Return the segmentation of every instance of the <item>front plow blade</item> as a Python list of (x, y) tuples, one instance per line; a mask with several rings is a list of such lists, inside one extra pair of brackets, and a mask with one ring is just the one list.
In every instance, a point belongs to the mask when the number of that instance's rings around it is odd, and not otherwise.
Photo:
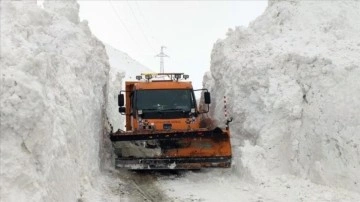
[(147, 131), (131, 132), (119, 131), (110, 134), (110, 138), (112, 142), (121, 141), (125, 141), (148, 140), (162, 140), (173, 139), (196, 138), (205, 138), (220, 139), (229, 138), (229, 137), (228, 133), (219, 128), (215, 128), (214, 130), (201, 129), (195, 130), (191, 130), (187, 131), (181, 130), (165, 131), (167, 130), (161, 131)]
[(165, 169), (196, 169), (214, 167), (228, 168), (231, 164), (231, 149), (229, 131), (218, 128), (211, 130), (204, 128), (194, 130), (156, 131), (119, 132), (112, 134), (110, 138), (113, 142), (116, 150), (120, 151), (116, 160), (116, 167), (137, 170), (152, 169), (150, 170)]

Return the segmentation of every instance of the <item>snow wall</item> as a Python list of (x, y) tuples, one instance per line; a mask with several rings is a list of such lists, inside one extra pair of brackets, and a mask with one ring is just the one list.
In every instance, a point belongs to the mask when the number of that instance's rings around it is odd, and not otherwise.
[(96, 186), (102, 186), (103, 178), (99, 178), (102, 162), (106, 153), (103, 146), (107, 139), (104, 129), (106, 100), (109, 65), (104, 45), (92, 35), (86, 22), (79, 22), (78, 12), (80, 6), (74, 1), (44, 1), (44, 9), (39, 8), (34, 1), (13, 2), (9, 1), (1, 1), (1, 8), (1, 124), (0, 146), (1, 156), (0, 162), (1, 168), (0, 179), (1, 183), (0, 194), (1, 201), (86, 201), (85, 197), (89, 195), (91, 201), (101, 201), (96, 196)]
[(228, 110), (234, 120), (231, 125), (231, 130), (235, 160), (234, 171), (256, 180), (272, 174), (276, 175), (291, 174), (325, 185), (344, 188), (358, 192), (360, 188), (360, 52), (360, 1), (292, 1), (270, 1), (267, 10), (246, 28), (238, 27), (234, 30), (229, 30), (227, 39), (219, 40), (214, 46), (211, 58), (211, 71), (204, 76), (204, 84), (212, 93), (212, 113), (219, 123), (223, 123), (223, 95), (228, 97)]

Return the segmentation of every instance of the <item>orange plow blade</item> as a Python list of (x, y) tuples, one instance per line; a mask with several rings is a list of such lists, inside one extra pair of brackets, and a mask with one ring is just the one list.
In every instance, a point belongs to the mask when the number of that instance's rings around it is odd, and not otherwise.
[[(138, 170), (149, 169), (153, 170), (158, 169), (197, 169), (211, 167), (221, 167), (226, 168), (231, 166), (231, 150), (230, 139), (228, 130), (224, 130), (217, 128), (210, 130), (203, 128), (195, 130), (143, 131), (133, 132), (118, 131), (109, 135), (114, 144), (117, 151), (118, 158), (116, 160), (116, 166), (122, 168), (133, 169)], [(136, 148), (136, 153), (125, 152), (126, 148)], [(116, 147), (117, 142), (121, 143), (117, 150)], [(143, 150), (143, 152), (138, 151)]]

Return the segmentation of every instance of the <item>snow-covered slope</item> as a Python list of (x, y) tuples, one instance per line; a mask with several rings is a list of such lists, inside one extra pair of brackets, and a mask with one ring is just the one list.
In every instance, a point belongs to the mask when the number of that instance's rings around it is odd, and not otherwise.
[(247, 28), (239, 27), (229, 32), (227, 38), (216, 43), (212, 53), (211, 72), (205, 76), (204, 85), (212, 90), (213, 101), (212, 108), (218, 120), (222, 122), (222, 101), (223, 95), (228, 95), (230, 112), (234, 119), (231, 127), (233, 138), (236, 166), (238, 172), (258, 180), (263, 179), (267, 176), (287, 174), (293, 175), (332, 187), (337, 187), (359, 192), (360, 188), (360, 57), (360, 1), (307, 1), (293, 0), (291, 1), (270, 1), (269, 6), (263, 15), (258, 18)]
[(106, 51), (109, 57), (109, 62), (111, 67), (111, 71), (124, 71), (125, 73), (125, 78), (127, 79), (131, 79), (135, 80), (135, 76), (138, 75), (142, 73), (149, 73), (154, 71), (150, 69), (140, 63), (129, 56), (128, 54), (116, 49), (110, 45), (106, 45)]
[(36, 1), (1, 1), (1, 81), (0, 102), (1, 106), (0, 165), (0, 195), (1, 201), (88, 201), (110, 201), (112, 196), (110, 187), (118, 191), (118, 181), (106, 179), (100, 171), (100, 166), (103, 155), (103, 144), (105, 137), (103, 129), (105, 117), (105, 98), (109, 68), (108, 61), (104, 45), (91, 34), (86, 22), (79, 22), (78, 13), (78, 4), (74, 1), (61, 2), (57, 1), (45, 1), (43, 10), (36, 5)]
[(142, 73), (149, 73), (153, 71), (131, 58), (128, 54), (116, 49), (109, 45), (106, 45), (106, 51), (109, 58), (110, 67), (109, 78), (109, 85), (107, 99), (108, 99), (107, 110), (107, 115), (110, 123), (113, 127), (113, 130), (124, 129), (124, 119), (123, 121), (124, 116), (120, 115), (118, 111), (118, 99), (117, 97), (120, 91), (124, 88), (125, 80), (135, 80), (136, 76)]

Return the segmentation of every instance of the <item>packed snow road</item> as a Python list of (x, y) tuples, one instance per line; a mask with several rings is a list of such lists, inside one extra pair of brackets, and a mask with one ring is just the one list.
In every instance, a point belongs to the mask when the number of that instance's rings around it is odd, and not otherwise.
[(174, 199), (167, 196), (164, 191), (156, 184), (159, 179), (173, 180), (181, 176), (182, 171), (164, 171), (160, 172), (154, 171), (134, 171), (120, 170), (119, 176), (123, 183), (120, 184), (120, 196), (126, 197), (130, 201), (135, 201), (133, 202), (142, 201), (149, 201), (153, 202), (164, 201), (174, 201)]
[(270, 177), (266, 177), (261, 180), (255, 180), (247, 175), (245, 169), (242, 174), (234, 173), (234, 169), (205, 169), (194, 171), (132, 171), (120, 170), (119, 177), (123, 180), (120, 189), (120, 196), (132, 202), (149, 201), (163, 201), (167, 202), (178, 201), (183, 202), (206, 201), (244, 201), (251, 202), (274, 201), (322, 201), (326, 202), (339, 201), (358, 201), (360, 195), (340, 188), (338, 189), (315, 184), (307, 180), (303, 180), (290, 175), (282, 175)]

